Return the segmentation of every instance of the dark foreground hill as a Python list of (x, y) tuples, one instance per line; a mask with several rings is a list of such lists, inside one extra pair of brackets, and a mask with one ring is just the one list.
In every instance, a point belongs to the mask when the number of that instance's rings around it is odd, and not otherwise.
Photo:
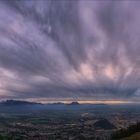
[(140, 140), (140, 132), (138, 132), (134, 134), (128, 137), (126, 137), (119, 140)]
[(137, 123), (132, 125), (131, 124), (128, 128), (122, 129), (113, 133), (111, 137), (111, 140), (130, 140), (128, 139), (133, 140), (140, 140), (140, 134), (139, 136), (140, 132), (140, 122)]

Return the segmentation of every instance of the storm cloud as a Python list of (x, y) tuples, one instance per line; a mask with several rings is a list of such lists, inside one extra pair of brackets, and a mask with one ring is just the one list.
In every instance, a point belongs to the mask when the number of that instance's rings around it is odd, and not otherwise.
[(5, 98), (24, 99), (37, 99), (42, 98), (45, 100), (61, 98), (62, 99), (72, 98), (76, 99), (117, 100), (140, 100), (140, 15), (140, 1), (89, 1), (77, 0), (73, 1), (63, 0), (59, 1), (53, 0), (40, 0), (36, 1), (32, 0), (5, 0), (0, 2), (0, 95), (1, 99)]

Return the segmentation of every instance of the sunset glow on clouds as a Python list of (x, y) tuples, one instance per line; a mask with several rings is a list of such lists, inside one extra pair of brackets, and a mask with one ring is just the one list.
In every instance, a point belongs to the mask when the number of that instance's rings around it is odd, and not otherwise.
[(82, 1), (78, 0), (72, 1), (63, 0), (59, 1), (53, 0), (41, 0), (37, 1), (31, 0), (30, 1), (26, 0), (21, 1), (17, 0), (5, 0), (0, 2), (0, 95), (1, 99), (25, 99), (27, 100), (40, 98), (44, 98), (44, 100), (54, 99), (54, 100), (59, 98), (64, 99), (70, 98), (74, 99), (107, 100), (121, 100), (128, 101), (140, 100), (139, 92), (140, 88), (140, 27), (139, 29), (140, 21), (140, 1), (131, 2), (133, 1)]

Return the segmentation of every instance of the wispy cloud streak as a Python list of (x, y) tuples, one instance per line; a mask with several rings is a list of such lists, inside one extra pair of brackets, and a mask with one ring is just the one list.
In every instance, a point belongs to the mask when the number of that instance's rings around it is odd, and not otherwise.
[(140, 44), (140, 31), (139, 27), (140, 23), (140, 7), (140, 2), (124, 1), (123, 2), (119, 1), (69, 1), (63, 0), (59, 1), (53, 0), (41, 0), (37, 1), (31, 0), (30, 1), (26, 0), (22, 1), (16, 0), (6, 0), (0, 2), (0, 97), (4, 98), (21, 98), (23, 99), (44, 97), (45, 98), (90, 98), (102, 100), (103, 99), (131, 100), (140, 99)]

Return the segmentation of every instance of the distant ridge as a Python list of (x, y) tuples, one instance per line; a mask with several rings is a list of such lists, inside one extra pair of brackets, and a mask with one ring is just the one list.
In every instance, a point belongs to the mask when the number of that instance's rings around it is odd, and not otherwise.
[(65, 104), (61, 102), (58, 102), (54, 103), (45, 103), (45, 105), (65, 105)]
[(0, 102), (1, 105), (11, 106), (14, 105), (29, 105), (42, 104), (40, 103), (30, 102), (26, 101), (14, 100), (8, 100)]
[(80, 105), (78, 106), (83, 105), (81, 106), (87, 105), (100, 106), (100, 105), (103, 106), (108, 104), (99, 103), (101, 104), (93, 104), (89, 103), (81, 104), (80, 103), (75, 101), (76, 102), (66, 103), (59, 102), (55, 103), (48, 103), (44, 104), (35, 102), (31, 102), (22, 100), (5, 100), (7, 101), (2, 101), (1, 100), (0, 105), (10, 106), (15, 105), (56, 105), (54, 106), (59, 105), (57, 106), (62, 105), (74, 106), (77, 105), (75, 106)]

